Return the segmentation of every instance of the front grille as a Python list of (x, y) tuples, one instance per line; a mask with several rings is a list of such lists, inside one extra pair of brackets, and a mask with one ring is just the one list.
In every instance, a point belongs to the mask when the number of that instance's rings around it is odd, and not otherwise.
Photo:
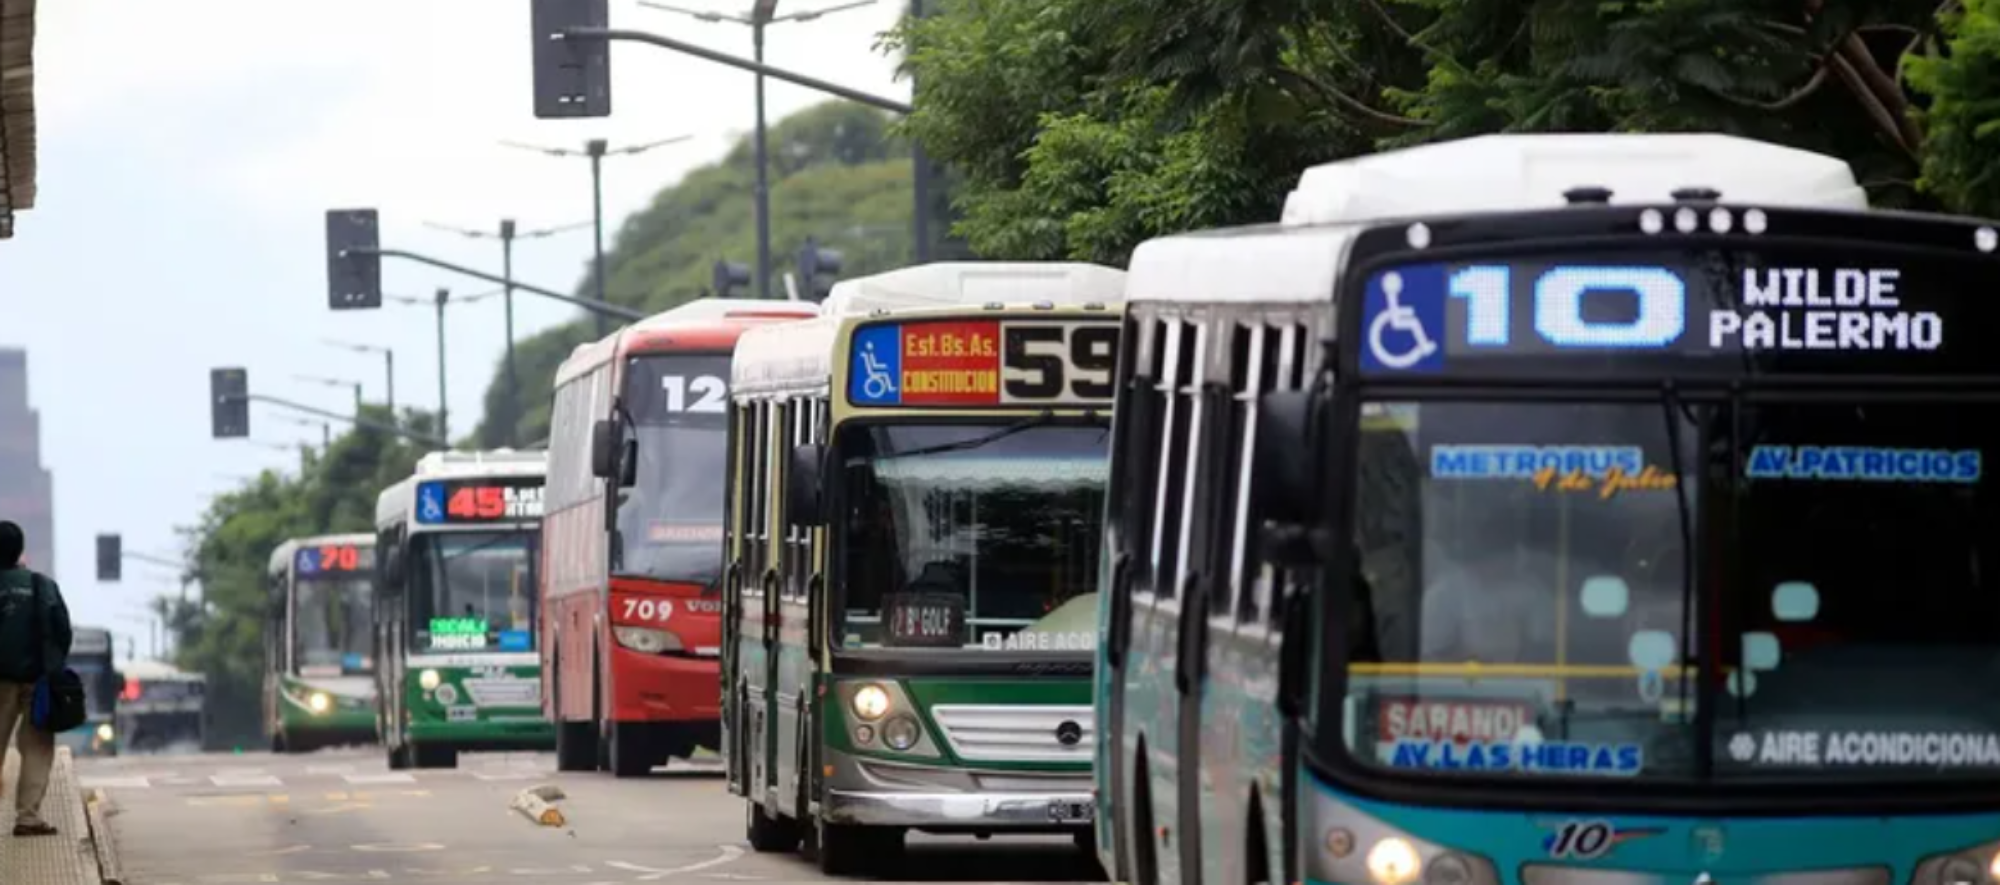
[(481, 707), (540, 705), (540, 684), (538, 680), (466, 679), (463, 683), (474, 704)]
[[(930, 710), (953, 752), (962, 760), (989, 762), (1065, 762), (1088, 763), (1092, 758), (1095, 737), (1092, 707), (1077, 705), (939, 705)], [(1065, 743), (1058, 738), (1059, 729), (1076, 737), (1072, 743)]]

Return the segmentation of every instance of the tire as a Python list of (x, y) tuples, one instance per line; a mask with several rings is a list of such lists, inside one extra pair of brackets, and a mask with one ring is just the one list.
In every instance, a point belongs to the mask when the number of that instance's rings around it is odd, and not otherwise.
[(608, 750), (608, 768), (615, 778), (635, 778), (649, 776), (657, 758), (641, 724), (613, 723), (609, 729)]
[(386, 752), (388, 770), (401, 771), (411, 768), (409, 756), (404, 747), (389, 748)]
[(556, 728), (556, 759), (558, 771), (567, 772), (583, 772), (599, 770), (597, 723), (587, 722), (558, 722)]
[(787, 852), (799, 846), (800, 838), (796, 820), (768, 815), (759, 803), (746, 800), (746, 838), (753, 850), (762, 853)]
[(271, 737), (270, 742), (271, 753), (280, 755), (288, 753), (286, 736), (281, 732), (274, 732)]
[(823, 818), (815, 821), (817, 833), (817, 862), (822, 874), (837, 876), (859, 876), (893, 864), (894, 856), (901, 853), (904, 843), (902, 830), (892, 828), (865, 827), (826, 823)]
[(406, 752), (410, 752), (415, 769), (444, 769), (457, 767), (457, 753), (455, 748), (417, 745), (406, 745)]
[(1085, 881), (1100, 882), (1109, 882), (1113, 881), (1109, 873), (1105, 870), (1098, 851), (1095, 835), (1092, 831), (1081, 831), (1073, 835), (1074, 844), (1084, 862), (1087, 872)]

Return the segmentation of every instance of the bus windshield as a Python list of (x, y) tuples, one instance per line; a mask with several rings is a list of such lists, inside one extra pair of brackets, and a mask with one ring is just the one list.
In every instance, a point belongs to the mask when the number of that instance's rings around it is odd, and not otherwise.
[(634, 358), (627, 368), (624, 406), (632, 421), (639, 451), (635, 486), (621, 491), (611, 569), (612, 574), (711, 585), (718, 579), (722, 561), (722, 527), (727, 488), (727, 381), (731, 369), (728, 355), (662, 355)]
[[(1984, 582), (1988, 554), (2000, 557), (2000, 508), (1984, 493), (1983, 452), (2000, 430), (1949, 419), (1955, 406), (1860, 403), (1743, 404), (1731, 434), (1718, 409), (1655, 404), (1383, 403), (1368, 406), (1359, 466), (1357, 539), (1362, 564), (1343, 703), (1347, 751), (1364, 764), (1469, 776), (1847, 780), (1944, 779), (2000, 775), (2000, 679), (2000, 638), (1989, 626), (2000, 614), (2000, 595)], [(1703, 672), (1716, 701), (1713, 734), (1693, 730)], [(1693, 582), (1683, 582), (1689, 532), (1702, 539)], [(1728, 630), (1729, 643), (1703, 643), (1704, 630)], [(1694, 748), (1704, 741), (1711, 750), (1705, 771)]]
[(1107, 456), (1107, 431), (1101, 426), (1065, 426), (1029, 421), (1018, 424), (868, 424), (843, 427), (836, 441), (845, 495), (842, 527), (844, 612), (836, 629), (846, 648), (913, 647), (1088, 652), (1096, 642), (1094, 606)]
[[(1365, 764), (1479, 774), (1624, 776), (1686, 773), (1691, 761), (1691, 688), (1677, 667), (1691, 613), (1684, 598), (1680, 495), (1692, 510), (1697, 490), (1678, 481), (1697, 432), (1681, 411), (1654, 404), (1373, 403), (1365, 408), (1356, 511), (1362, 578), (1349, 645), (1346, 739), (1350, 753)], [(1679, 459), (1670, 451), (1669, 420), (1684, 447)]]
[(535, 573), (538, 531), (481, 532), (430, 532), (416, 536), (412, 543), (410, 617), (414, 644), (419, 653), (479, 652), (525, 652), (534, 650), (537, 585)]
[(336, 579), (302, 578), (295, 581), (293, 622), (294, 666), (301, 676), (330, 676), (373, 673), (373, 588), (367, 578), (345, 577)]

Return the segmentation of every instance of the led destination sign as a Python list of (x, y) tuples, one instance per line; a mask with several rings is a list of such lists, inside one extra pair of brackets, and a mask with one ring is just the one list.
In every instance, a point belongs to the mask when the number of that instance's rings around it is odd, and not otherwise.
[(319, 575), (342, 575), (373, 570), (375, 564), (373, 547), (351, 544), (326, 544), (299, 548), (294, 555), (294, 572), (301, 577), (309, 577)]
[(1106, 321), (1008, 320), (951, 320), (866, 325), (854, 331), (848, 377), (848, 397), (855, 405), (873, 407), (1108, 404), (1115, 393), (1112, 379), (1117, 363), (1119, 325)]
[(417, 489), (417, 521), (422, 524), (470, 524), (540, 520), (542, 513), (543, 480), (538, 477), (507, 477), (503, 478), (468, 480), (440, 480), (421, 482)]
[(1451, 373), (1576, 373), (1582, 364), (1613, 371), (1699, 373), (1765, 371), (1852, 374), (1967, 374), (2000, 371), (2000, 358), (1981, 351), (1976, 331), (2000, 320), (2000, 308), (1981, 295), (2000, 282), (2000, 263), (1971, 257), (1912, 257), (1903, 253), (1870, 255), (1870, 250), (1777, 248), (1755, 251), (1602, 251), (1586, 254), (1399, 265), (1370, 274), (1361, 298), (1360, 329), (1353, 339), (1361, 370), (1373, 376)]

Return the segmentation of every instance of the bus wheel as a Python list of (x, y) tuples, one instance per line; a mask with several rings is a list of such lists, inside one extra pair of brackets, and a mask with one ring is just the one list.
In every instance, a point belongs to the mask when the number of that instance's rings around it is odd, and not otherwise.
[(799, 845), (800, 837), (795, 820), (782, 817), (774, 817), (768, 814), (758, 802), (746, 800), (746, 837), (753, 850), (764, 853), (790, 851)]
[(287, 752), (286, 739), (282, 732), (276, 732), (271, 735), (270, 744), (272, 754), (284, 754)]
[(613, 722), (609, 730), (608, 741), (609, 770), (617, 778), (643, 777), (650, 773), (655, 762), (655, 757), (642, 724)]
[(1108, 871), (1105, 870), (1099, 854), (1094, 831), (1085, 830), (1074, 833), (1073, 838), (1075, 847), (1083, 859), (1088, 871), (1085, 881), (1100, 882), (1108, 882), (1113, 881)]
[(406, 747), (393, 747), (388, 749), (386, 753), (387, 761), (387, 767), (392, 771), (401, 771), (410, 768), (410, 762)]
[(828, 823), (821, 818), (815, 821), (817, 832), (817, 859), (820, 870), (825, 874), (842, 876), (859, 875), (893, 863), (895, 855), (900, 854), (905, 844), (901, 829), (866, 827)]
[(594, 771), (598, 769), (598, 758), (599, 738), (595, 721), (569, 722), (558, 721), (556, 729), (556, 759), (558, 770), (565, 772)]

